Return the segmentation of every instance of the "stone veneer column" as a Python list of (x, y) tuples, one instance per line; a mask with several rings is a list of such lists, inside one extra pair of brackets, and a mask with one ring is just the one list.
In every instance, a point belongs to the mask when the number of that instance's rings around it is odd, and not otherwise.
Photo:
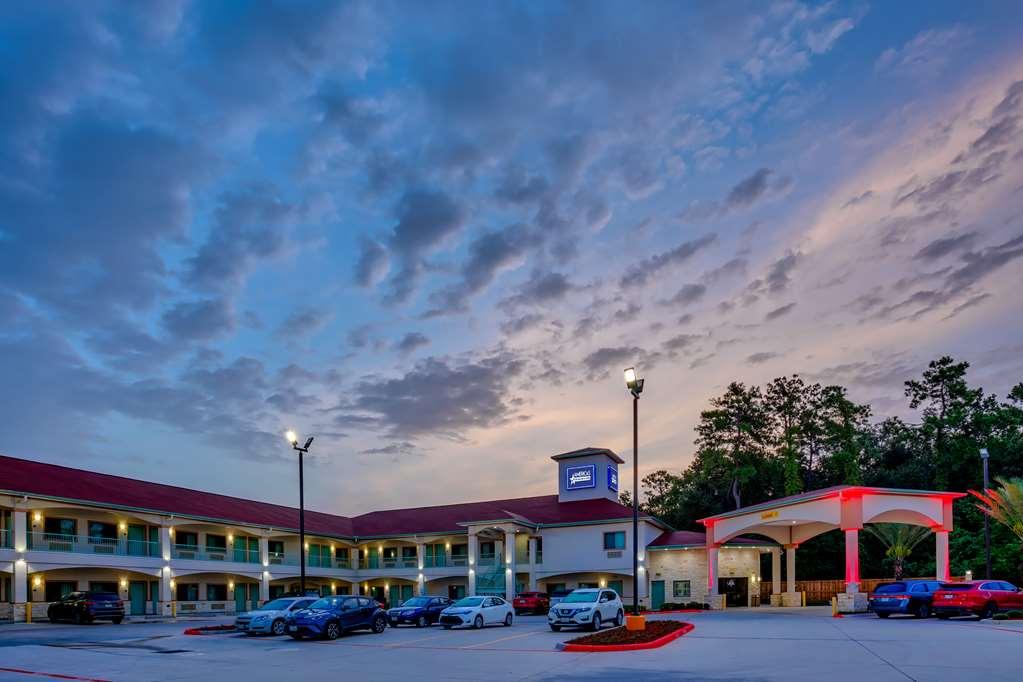
[(707, 586), (708, 600), (712, 608), (720, 608), (720, 600), (718, 590), (718, 563), (719, 547), (716, 545), (709, 545), (707, 549), (708, 579)]
[(781, 598), (782, 590), (781, 552), (780, 548), (774, 547), (771, 550), (772, 581), (771, 606), (782, 606)]

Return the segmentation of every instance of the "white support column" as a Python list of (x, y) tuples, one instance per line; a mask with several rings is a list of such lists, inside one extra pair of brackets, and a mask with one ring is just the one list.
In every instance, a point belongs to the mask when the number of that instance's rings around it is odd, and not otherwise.
[(160, 579), (160, 587), (159, 612), (161, 615), (168, 616), (172, 615), (174, 598), (173, 589), (171, 585), (173, 578), (173, 574), (169, 565), (161, 568)]
[(515, 560), (516, 544), (515, 540), (516, 536), (515, 532), (505, 531), (504, 538), (505, 587), (505, 591), (506, 599), (510, 601), (515, 598), (515, 591), (516, 565)]
[(468, 564), (467, 575), (468, 576), (466, 596), (474, 596), (476, 593), (476, 584), (477, 554), (477, 536), (475, 530), (469, 530), (468, 534), (467, 553)]
[(269, 601), (269, 585), (270, 584), (268, 538), (266, 537), (258, 537), (258, 544), (260, 571), (259, 584), (259, 601), (261, 604)]
[(786, 569), (786, 591), (783, 596), (783, 606), (802, 606), (802, 601), (801, 596), (796, 590), (796, 551), (797, 545), (788, 543), (785, 547)]
[(537, 587), (536, 578), (536, 538), (530, 537), (528, 540), (529, 576), (528, 581), (528, 590), (532, 591), (536, 591)]
[(418, 573), (417, 586), (417, 595), (426, 595), (424, 570), (425, 566), (425, 543), (421, 542), (416, 543)]
[(172, 542), (170, 533), (171, 531), (171, 526), (161, 526), (159, 530), (160, 552), (162, 558), (164, 562), (170, 562), (172, 558)]
[(941, 581), (946, 581), (950, 580), (949, 550), (949, 531), (939, 529), (935, 531), (936, 549), (936, 578)]
[(22, 510), (14, 510), (13, 515), (13, 540), (12, 545), (18, 554), (13, 565), (12, 579), (13, 607), (13, 620), (17, 622), (25, 620), (26, 605), (29, 599), (28, 590), (27, 564), (25, 558), (25, 553), (27, 549), (28, 537), (27, 512)]
[(780, 548), (771, 548), (772, 564), (772, 605), (774, 605), (775, 595), (778, 595), (779, 599), (782, 591), (781, 564), (781, 552)]

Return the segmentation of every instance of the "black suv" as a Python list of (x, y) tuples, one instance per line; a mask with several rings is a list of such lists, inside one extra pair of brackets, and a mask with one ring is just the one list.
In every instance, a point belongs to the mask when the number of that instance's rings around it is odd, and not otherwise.
[(47, 611), (47, 616), (51, 622), (57, 622), (63, 620), (68, 620), (79, 624), (90, 623), (96, 620), (110, 620), (115, 624), (121, 623), (125, 615), (124, 605), (117, 594), (106, 592), (72, 592), (62, 597), (57, 601), (50, 604)]

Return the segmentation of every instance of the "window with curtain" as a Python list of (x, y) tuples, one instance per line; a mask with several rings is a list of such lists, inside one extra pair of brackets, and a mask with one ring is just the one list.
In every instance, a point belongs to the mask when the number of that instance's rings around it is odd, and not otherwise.
[(605, 532), (603, 535), (603, 546), (605, 550), (620, 550), (625, 549), (625, 531), (616, 531), (614, 532)]

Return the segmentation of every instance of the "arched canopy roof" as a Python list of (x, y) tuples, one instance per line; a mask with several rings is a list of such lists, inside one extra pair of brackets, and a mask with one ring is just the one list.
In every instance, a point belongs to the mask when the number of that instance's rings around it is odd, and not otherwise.
[(845, 530), (861, 529), (864, 523), (892, 522), (924, 526), (943, 531), (952, 531), (952, 502), (964, 493), (882, 488), (844, 485), (813, 491), (762, 503), (699, 520), (707, 529), (707, 546), (717, 546), (742, 533), (759, 533), (786, 545), (797, 545), (819, 534), (838, 528)]

